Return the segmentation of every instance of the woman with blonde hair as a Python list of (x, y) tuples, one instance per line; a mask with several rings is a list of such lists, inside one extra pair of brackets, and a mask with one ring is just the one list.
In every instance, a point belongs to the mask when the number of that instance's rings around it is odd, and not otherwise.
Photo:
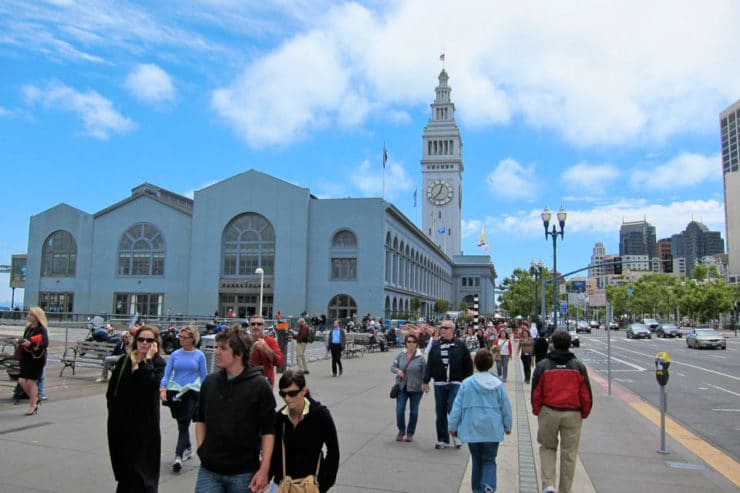
[(161, 355), (161, 341), (159, 330), (155, 327), (143, 325), (134, 329), (131, 351), (119, 360), (111, 375), (106, 394), (108, 413), (107, 429), (109, 450), (113, 472), (117, 483), (117, 492), (156, 493), (158, 489), (161, 451), (159, 386), (164, 372), (165, 362)]
[(23, 336), (17, 342), (21, 348), (20, 369), (18, 383), (29, 399), (29, 408), (25, 415), (30, 416), (38, 412), (39, 401), (38, 382), (42, 375), (46, 363), (48, 343), (47, 321), (45, 313), (40, 307), (31, 307), (26, 317), (27, 323)]
[(182, 463), (192, 457), (192, 448), (190, 439), (189, 426), (194, 416), (200, 392), (201, 383), (205, 380), (207, 373), (207, 366), (204, 354), (196, 347), (200, 337), (197, 329), (192, 326), (186, 326), (179, 331), (179, 339), (181, 348), (173, 352), (167, 362), (160, 384), (160, 400), (170, 408), (171, 415), (178, 423), (178, 437), (175, 453), (175, 457), (172, 467), (174, 472), (179, 472), (182, 467)]

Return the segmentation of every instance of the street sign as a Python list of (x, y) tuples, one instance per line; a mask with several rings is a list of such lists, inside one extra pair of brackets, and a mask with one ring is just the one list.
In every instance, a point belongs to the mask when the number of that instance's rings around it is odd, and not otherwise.
[(560, 313), (564, 315), (567, 314), (568, 310), (568, 306), (567, 302), (561, 302), (560, 305)]
[(585, 292), (586, 288), (586, 282), (584, 281), (573, 281), (572, 284), (572, 291), (576, 293), (581, 293)]

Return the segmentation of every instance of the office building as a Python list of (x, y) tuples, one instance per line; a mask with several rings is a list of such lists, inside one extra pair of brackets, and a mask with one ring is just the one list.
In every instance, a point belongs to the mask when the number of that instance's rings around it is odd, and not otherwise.
[(735, 284), (740, 284), (740, 191), (739, 150), (740, 130), (738, 126), (740, 119), (740, 99), (720, 113), (721, 148), (722, 162), (726, 233), (728, 260), (728, 282)]

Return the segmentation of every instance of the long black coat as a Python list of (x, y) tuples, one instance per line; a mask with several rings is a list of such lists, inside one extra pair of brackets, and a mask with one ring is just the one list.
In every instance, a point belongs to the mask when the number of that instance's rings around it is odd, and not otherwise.
[(112, 373), (106, 394), (108, 413), (107, 427), (109, 451), (114, 475), (118, 484), (116, 492), (121, 493), (157, 493), (159, 480), (161, 444), (160, 419), (159, 383), (163, 376), (166, 363), (160, 356), (155, 356), (151, 363), (141, 363), (136, 371), (131, 372), (132, 364), (129, 355), (125, 355), (117, 363)]

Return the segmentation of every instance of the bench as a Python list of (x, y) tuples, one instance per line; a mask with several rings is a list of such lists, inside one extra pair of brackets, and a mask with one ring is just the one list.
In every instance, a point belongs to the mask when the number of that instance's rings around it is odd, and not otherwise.
[(348, 358), (352, 358), (364, 355), (364, 349), (361, 345), (357, 345), (353, 343), (347, 343), (344, 350), (344, 357)]
[(107, 356), (111, 355), (116, 345), (114, 342), (80, 341), (72, 345), (66, 346), (60, 361), (64, 365), (59, 374), (60, 378), (66, 368), (71, 367), (74, 376), (77, 364), (82, 364), (98, 366), (102, 368), (104, 361)]

